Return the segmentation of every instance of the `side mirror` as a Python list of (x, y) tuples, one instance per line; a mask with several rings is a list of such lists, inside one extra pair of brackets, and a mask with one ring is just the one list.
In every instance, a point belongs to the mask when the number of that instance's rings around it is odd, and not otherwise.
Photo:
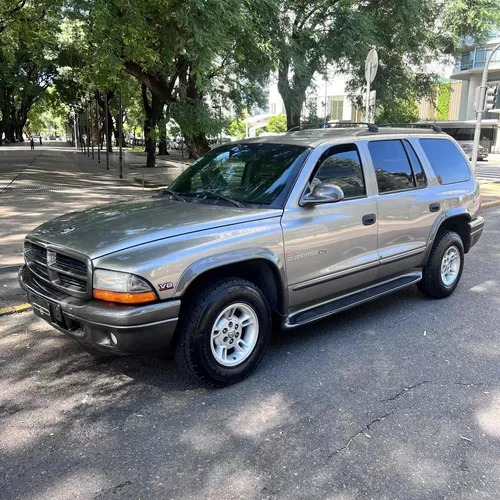
[(303, 196), (300, 202), (300, 206), (312, 206), (318, 204), (332, 203), (340, 201), (344, 198), (344, 192), (338, 185), (323, 183), (314, 186), (311, 192)]

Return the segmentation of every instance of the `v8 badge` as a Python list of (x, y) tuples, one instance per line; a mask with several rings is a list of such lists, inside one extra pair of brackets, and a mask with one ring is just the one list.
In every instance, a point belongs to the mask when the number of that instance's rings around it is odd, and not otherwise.
[(174, 286), (172, 282), (167, 282), (165, 283), (159, 283), (158, 286), (160, 291), (163, 291), (168, 290), (173, 288)]

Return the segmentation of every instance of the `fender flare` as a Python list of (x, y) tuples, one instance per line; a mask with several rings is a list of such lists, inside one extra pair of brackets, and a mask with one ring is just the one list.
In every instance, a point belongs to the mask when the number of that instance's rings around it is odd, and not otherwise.
[(469, 212), (465, 208), (461, 207), (455, 207), (453, 208), (441, 213), (439, 217), (435, 220), (433, 224), (428, 238), (426, 251), (424, 257), (424, 265), (426, 264), (434, 243), (437, 234), (440, 228), (445, 221), (455, 217), (465, 215), (470, 221), (472, 218)]
[(192, 282), (199, 276), (206, 272), (229, 265), (252, 260), (263, 260), (269, 263), (275, 271), (278, 280), (277, 284), (279, 293), (280, 291), (284, 299), (284, 308), (286, 309), (287, 300), (286, 289), (286, 271), (282, 259), (269, 249), (257, 247), (225, 252), (210, 256), (205, 257), (192, 263), (184, 270), (179, 279), (172, 298), (180, 298), (186, 291)]

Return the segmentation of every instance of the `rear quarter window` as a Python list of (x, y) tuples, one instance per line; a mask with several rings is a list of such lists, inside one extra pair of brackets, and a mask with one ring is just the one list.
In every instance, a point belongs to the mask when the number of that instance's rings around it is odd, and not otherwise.
[(471, 172), (467, 161), (463, 156), (458, 147), (451, 141), (444, 139), (430, 139), (424, 138), (419, 140), (421, 146), (430, 163), (433, 170), (440, 184), (449, 184), (467, 181), (471, 178)]

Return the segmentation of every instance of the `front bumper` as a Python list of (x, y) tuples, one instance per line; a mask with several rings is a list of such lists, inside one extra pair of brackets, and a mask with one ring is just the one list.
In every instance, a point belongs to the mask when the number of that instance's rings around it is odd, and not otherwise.
[(481, 236), (484, 228), (484, 217), (479, 216), (470, 222), (469, 221), (470, 233), (470, 247), (474, 246), (477, 243)]
[[(161, 302), (140, 306), (130, 306), (80, 299), (59, 292), (34, 278), (24, 265), (19, 269), (19, 281), (21, 286), (27, 293), (29, 302), (37, 308), (37, 312), (43, 311), (43, 318), (54, 327), (81, 343), (103, 352), (123, 354), (167, 349), (172, 342), (178, 320), (180, 301), (176, 300)], [(113, 340), (111, 333), (116, 338), (116, 344)], [(40, 300), (47, 307), (40, 306)]]

